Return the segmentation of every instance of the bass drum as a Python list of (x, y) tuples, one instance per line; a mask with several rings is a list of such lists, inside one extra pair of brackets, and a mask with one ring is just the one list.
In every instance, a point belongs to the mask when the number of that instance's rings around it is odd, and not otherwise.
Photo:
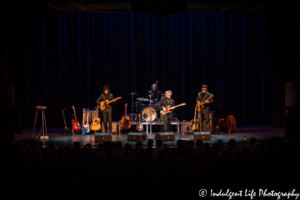
[(224, 120), (222, 117), (219, 121), (219, 126), (221, 131), (223, 132), (232, 133), (230, 132), (235, 132), (236, 128), (236, 121), (234, 116), (232, 115), (227, 115)]
[(142, 117), (146, 122), (150, 122), (154, 121), (157, 115), (155, 109), (151, 108), (152, 107), (149, 107), (145, 108), (142, 112)]

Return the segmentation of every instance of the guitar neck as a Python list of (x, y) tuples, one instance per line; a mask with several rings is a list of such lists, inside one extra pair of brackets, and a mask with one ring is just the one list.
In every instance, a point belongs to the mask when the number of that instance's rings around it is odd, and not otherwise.
[(75, 108), (73, 108), (75, 121), (77, 121), (76, 115)]
[(182, 104), (169, 108), (172, 109), (173, 109), (180, 106), (183, 106), (183, 104)]
[(196, 121), (196, 114), (198, 103), (195, 107), (194, 117), (194, 121)]

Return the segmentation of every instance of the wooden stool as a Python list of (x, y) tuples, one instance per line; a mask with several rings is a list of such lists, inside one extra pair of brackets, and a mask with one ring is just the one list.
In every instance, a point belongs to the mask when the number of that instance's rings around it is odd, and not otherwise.
[[(37, 137), (34, 138), (38, 138), (40, 136), (41, 141), (42, 140), (46, 140), (50, 138), (47, 135), (47, 129), (46, 122), (45, 109), (47, 109), (47, 107), (45, 106), (36, 106), (36, 115), (34, 125), (33, 132), (35, 131), (36, 119), (37, 119), (38, 111), (39, 110), (43, 111), (42, 112), (42, 125), (40, 133)], [(42, 134), (43, 132), (43, 134), (41, 137), (40, 135)], [(46, 135), (45, 133), (46, 130)]]

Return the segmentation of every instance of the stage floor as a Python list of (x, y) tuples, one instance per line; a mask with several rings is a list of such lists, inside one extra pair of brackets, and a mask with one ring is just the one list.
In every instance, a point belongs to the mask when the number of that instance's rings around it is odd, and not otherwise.
[[(217, 140), (222, 139), (224, 143), (224, 146), (227, 146), (228, 141), (233, 137), (236, 141), (238, 146), (240, 145), (245, 135), (249, 139), (254, 136), (259, 142), (263, 142), (273, 137), (285, 137), (285, 130), (283, 129), (267, 127), (237, 127), (235, 133), (223, 133), (217, 132), (216, 134), (212, 134), (212, 137), (210, 141), (203, 141), (213, 145)], [(95, 137), (93, 133), (88, 134), (84, 135), (80, 134), (74, 135), (70, 132), (67, 132), (64, 136), (64, 128), (48, 128), (47, 133), (49, 137), (49, 141), (42, 141), (44, 145), (43, 146), (45, 149), (49, 143), (55, 143), (58, 147), (62, 147), (67, 144), (71, 145), (75, 142), (80, 142), (81, 146), (83, 146), (88, 143), (91, 144), (92, 148), (97, 148), (97, 145), (102, 142), (95, 142)], [(19, 140), (34, 141), (40, 141), (36, 138), (39, 134), (40, 129), (37, 127), (34, 133), (32, 128), (30, 129), (23, 129), (23, 134), (15, 134), (15, 139)], [(168, 144), (172, 148), (176, 147), (176, 142), (180, 139), (182, 140), (193, 141), (193, 134), (190, 134), (182, 132), (175, 132), (175, 141), (162, 142)], [(128, 132), (122, 133), (112, 133), (112, 142), (122, 141), (123, 147), (126, 143), (130, 143), (134, 149), (136, 142), (127, 142), (127, 136)], [(154, 149), (155, 147), (155, 134), (160, 132), (153, 132), (152, 134), (148, 133), (148, 138), (154, 139)], [(146, 148), (147, 141), (143, 142), (143, 147)]]

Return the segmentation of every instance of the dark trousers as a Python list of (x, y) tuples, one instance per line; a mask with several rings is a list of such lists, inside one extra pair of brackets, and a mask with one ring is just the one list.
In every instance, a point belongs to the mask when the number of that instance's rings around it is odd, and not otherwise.
[(107, 131), (107, 119), (109, 123), (109, 132), (112, 132), (112, 110), (111, 108), (109, 109), (105, 109), (103, 112), (103, 117), (104, 127), (104, 131), (108, 132)]
[(163, 115), (164, 125), (164, 132), (169, 132), (171, 129), (171, 125), (172, 115), (173, 114), (170, 113), (166, 114), (164, 117)]
[[(203, 130), (202, 126), (203, 127), (205, 125), (206, 125), (207, 129), (209, 129), (209, 111), (210, 111), (209, 107), (207, 107), (205, 108), (199, 111), (201, 112), (198, 113), (199, 123), (199, 128), (198, 130), (200, 133), (201, 129)], [(203, 118), (202, 116), (204, 115), (206, 120), (206, 124), (205, 124), (203, 124)]]

